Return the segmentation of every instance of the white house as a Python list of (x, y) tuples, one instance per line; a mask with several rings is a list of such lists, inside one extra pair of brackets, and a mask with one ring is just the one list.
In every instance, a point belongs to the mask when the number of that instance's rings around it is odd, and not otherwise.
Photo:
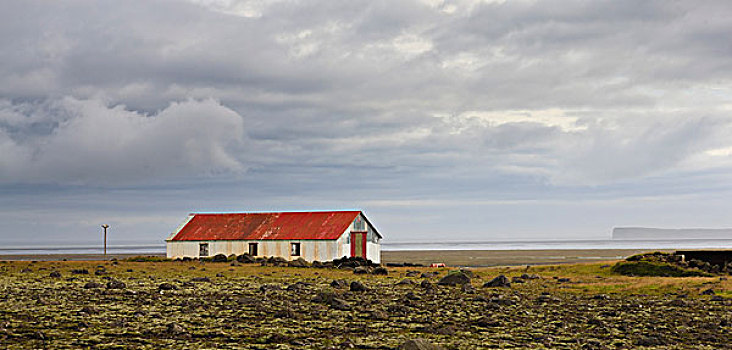
[(276, 256), (291, 260), (301, 257), (308, 261), (328, 261), (345, 256), (350, 257), (363, 257), (380, 264), (380, 243), (382, 236), (361, 211), (320, 211), (313, 212), (239, 213), (192, 213), (166, 240), (168, 258), (190, 257), (195, 258), (222, 254), (227, 255), (248, 253), (253, 256)]

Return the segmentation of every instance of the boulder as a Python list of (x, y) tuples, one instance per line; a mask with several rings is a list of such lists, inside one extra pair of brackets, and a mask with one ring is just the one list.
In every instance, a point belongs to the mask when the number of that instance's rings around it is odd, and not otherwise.
[(166, 333), (172, 335), (176, 335), (185, 334), (186, 332), (185, 328), (184, 328), (180, 325), (176, 323), (167, 324)]
[(367, 274), (371, 271), (370, 270), (367, 266), (358, 266), (353, 269), (353, 273), (356, 274)]
[(176, 286), (170, 283), (165, 282), (165, 283), (160, 284), (158, 287), (159, 290), (174, 290), (178, 289)]
[(50, 273), (49, 276), (53, 278), (59, 278), (61, 277), (61, 273), (57, 271), (54, 271)]
[(350, 285), (350, 291), (359, 292), (366, 291), (367, 289), (367, 287), (362, 283), (358, 281), (352, 281)]
[(123, 282), (115, 280), (113, 280), (108, 282), (107, 281), (106, 288), (109, 289), (124, 289), (126, 288), (126, 284)]
[(348, 287), (348, 283), (344, 280), (340, 279), (338, 280), (334, 280), (330, 283), (331, 287), (336, 288), (342, 289)]
[(227, 262), (228, 260), (227, 256), (223, 254), (217, 254), (210, 260), (213, 262)]
[(702, 295), (713, 295), (715, 294), (714, 290), (710, 288), (710, 289), (705, 290), (700, 293)]
[(250, 255), (245, 253), (246, 254), (244, 254), (237, 256), (236, 260), (240, 263), (253, 263), (255, 262), (255, 258)]
[(404, 279), (400, 281), (395, 285), (412, 285), (416, 284), (416, 282), (410, 279)]
[(92, 281), (87, 283), (82, 287), (85, 289), (90, 289), (103, 288), (104, 286), (103, 284), (96, 282)]
[(440, 285), (448, 285), (452, 286), (465, 284), (470, 283), (471, 279), (468, 275), (461, 271), (460, 271), (450, 273), (439, 280), (438, 283)]
[(420, 287), (424, 289), (433, 289), (434, 287), (434, 285), (430, 282), (428, 280), (424, 280), (420, 283)]
[(400, 350), (445, 350), (441, 346), (430, 343), (423, 339), (413, 339), (405, 342), (400, 346)]
[(193, 282), (210, 282), (210, 278), (206, 277), (195, 277), (190, 280)]
[(71, 274), (89, 274), (89, 271), (86, 269), (73, 269), (72, 271), (71, 269)]
[(310, 301), (320, 303), (328, 305), (332, 308), (338, 310), (346, 311), (351, 309), (350, 305), (345, 301), (339, 298), (337, 294), (326, 292), (320, 292)]
[(486, 282), (483, 286), (484, 288), (489, 287), (510, 287), (510, 283), (508, 279), (505, 275), (500, 275), (490, 281)]
[(288, 266), (293, 267), (303, 268), (310, 267), (310, 265), (304, 258), (300, 257), (298, 259), (294, 260), (288, 262)]
[(376, 267), (372, 272), (372, 274), (377, 275), (388, 275), (388, 270), (384, 267)]
[(416, 277), (420, 275), (419, 271), (407, 271), (405, 275), (407, 277)]

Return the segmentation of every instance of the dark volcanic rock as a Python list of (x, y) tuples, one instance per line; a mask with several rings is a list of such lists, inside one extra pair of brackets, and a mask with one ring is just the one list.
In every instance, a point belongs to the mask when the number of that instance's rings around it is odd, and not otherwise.
[(403, 279), (396, 284), (399, 285), (412, 285), (416, 284), (416, 282), (410, 279)]
[(336, 280), (334, 280), (330, 283), (331, 287), (336, 288), (342, 289), (348, 287), (348, 282), (344, 280), (340, 279)]
[(178, 289), (176, 286), (170, 283), (165, 282), (165, 283), (160, 284), (158, 287), (159, 290), (174, 290)]
[(59, 278), (61, 277), (61, 273), (57, 271), (54, 271), (50, 273), (49, 276), (53, 278)]
[(420, 275), (421, 278), (431, 278), (437, 276), (437, 273), (435, 272), (425, 272)]
[(490, 281), (486, 282), (483, 286), (484, 288), (489, 287), (510, 287), (510, 283), (508, 279), (505, 275), (500, 275)]
[(386, 268), (382, 267), (376, 267), (372, 272), (372, 274), (377, 275), (388, 275), (388, 271)]
[(176, 323), (167, 324), (166, 333), (170, 335), (178, 335), (185, 334), (186, 332), (185, 328), (184, 328), (180, 325)]
[(359, 292), (366, 291), (367, 289), (367, 287), (362, 283), (358, 281), (352, 281), (350, 285), (350, 290), (355, 292)]
[(422, 339), (414, 339), (407, 341), (401, 345), (400, 350), (444, 350), (444, 348), (438, 345), (435, 345), (426, 341)]
[(355, 267), (353, 271), (354, 274), (367, 274), (371, 271), (370, 270), (368, 267), (364, 266), (357, 266), (359, 267)]
[(123, 282), (115, 280), (113, 280), (108, 282), (107, 281), (106, 288), (109, 289), (124, 289), (126, 288), (126, 284)]
[(70, 273), (75, 274), (89, 274), (89, 271), (86, 269), (74, 269), (70, 271), (72, 272)]
[(710, 289), (705, 290), (700, 293), (702, 295), (713, 295), (715, 294), (714, 290), (710, 288)]
[(434, 285), (430, 282), (428, 280), (424, 280), (420, 283), (420, 287), (426, 289), (433, 289), (434, 287)]
[(440, 279), (438, 282), (439, 285), (448, 285), (452, 286), (465, 284), (470, 283), (471, 279), (468, 275), (461, 271), (457, 271), (459, 272), (454, 272), (447, 275)]
[(310, 265), (304, 258), (300, 257), (300, 258), (288, 262), (288, 266), (292, 267), (296, 267), (303, 268), (310, 267)]
[(315, 297), (310, 300), (313, 302), (320, 303), (328, 305), (332, 308), (338, 310), (344, 310), (342, 311), (350, 310), (350, 305), (344, 300), (340, 298), (336, 294), (327, 292), (319, 292)]
[(86, 283), (83, 287), (84, 289), (88, 289), (103, 288), (104, 286), (104, 285), (98, 282), (91, 281), (91, 282)]
[(255, 258), (250, 255), (245, 253), (246, 254), (244, 254), (237, 256), (236, 260), (240, 263), (253, 263), (256, 261)]
[(206, 277), (195, 277), (190, 280), (193, 282), (210, 282), (210, 278)]
[(405, 275), (407, 277), (416, 277), (420, 275), (419, 271), (407, 271)]
[(223, 254), (217, 254), (210, 260), (213, 262), (227, 262), (228, 260), (227, 256)]

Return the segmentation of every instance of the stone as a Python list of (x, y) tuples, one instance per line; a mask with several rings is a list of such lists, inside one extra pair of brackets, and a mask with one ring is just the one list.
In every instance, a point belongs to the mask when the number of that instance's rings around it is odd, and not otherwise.
[(700, 293), (702, 295), (713, 295), (715, 294), (714, 290), (710, 288), (710, 289), (705, 290)]
[(438, 282), (439, 285), (447, 285), (451, 286), (467, 284), (471, 281), (470, 277), (462, 271), (453, 272), (441, 278)]
[(210, 278), (206, 277), (195, 277), (190, 280), (193, 282), (210, 282)]
[(104, 286), (104, 285), (98, 282), (97, 282), (92, 281), (87, 283), (82, 287), (85, 289), (90, 289), (103, 288)]
[(123, 282), (115, 280), (113, 280), (108, 282), (107, 281), (106, 288), (109, 289), (124, 289), (126, 288), (126, 284)]
[(89, 271), (86, 269), (73, 269), (72, 271), (71, 269), (71, 274), (89, 274)]
[(433, 289), (434, 287), (434, 285), (430, 282), (428, 280), (424, 280), (420, 283), (420, 287), (424, 289)]
[(420, 275), (419, 271), (407, 271), (405, 275), (407, 277), (416, 277)]
[(61, 273), (57, 271), (54, 271), (50, 273), (49, 276), (53, 278), (59, 278), (61, 277)]
[(250, 255), (245, 253), (246, 254), (244, 254), (237, 256), (236, 260), (240, 263), (254, 263), (256, 262), (255, 258)]
[(370, 272), (368, 267), (364, 266), (358, 266), (353, 269), (353, 273), (356, 274), (367, 274)]
[(227, 256), (223, 254), (216, 254), (212, 259), (211, 261), (214, 262), (227, 262), (228, 260)]
[(300, 257), (299, 258), (288, 262), (288, 266), (292, 267), (305, 268), (310, 267), (310, 265), (304, 258)]
[(384, 267), (376, 267), (372, 272), (372, 274), (377, 275), (388, 275), (388, 270)]
[(475, 293), (475, 289), (472, 284), (468, 283), (464, 284), (463, 284), (461, 288), (462, 292), (468, 294), (473, 294)]
[(170, 283), (165, 282), (165, 283), (160, 284), (158, 287), (159, 290), (174, 290), (178, 289), (177, 286), (174, 285)]
[(347, 281), (340, 279), (336, 280), (333, 280), (330, 284), (331, 287), (336, 288), (343, 289), (348, 287), (348, 285)]
[(412, 285), (416, 284), (416, 282), (410, 279), (404, 279), (400, 281), (395, 285)]
[(362, 283), (358, 281), (352, 281), (350, 285), (350, 290), (355, 292), (359, 292), (366, 291), (368, 288)]
[(487, 282), (483, 285), (484, 288), (491, 287), (510, 287), (510, 283), (508, 279), (505, 275), (500, 275)]
[(445, 350), (441, 346), (430, 343), (423, 339), (412, 339), (405, 342), (400, 346), (400, 350)]
[(186, 333), (186, 330), (180, 325), (176, 323), (167, 324), (166, 333), (173, 335), (178, 335)]

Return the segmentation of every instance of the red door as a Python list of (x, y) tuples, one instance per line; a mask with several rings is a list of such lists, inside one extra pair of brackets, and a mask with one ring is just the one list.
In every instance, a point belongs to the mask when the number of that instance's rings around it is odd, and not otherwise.
[(366, 232), (351, 232), (351, 257), (361, 257), (366, 258)]

